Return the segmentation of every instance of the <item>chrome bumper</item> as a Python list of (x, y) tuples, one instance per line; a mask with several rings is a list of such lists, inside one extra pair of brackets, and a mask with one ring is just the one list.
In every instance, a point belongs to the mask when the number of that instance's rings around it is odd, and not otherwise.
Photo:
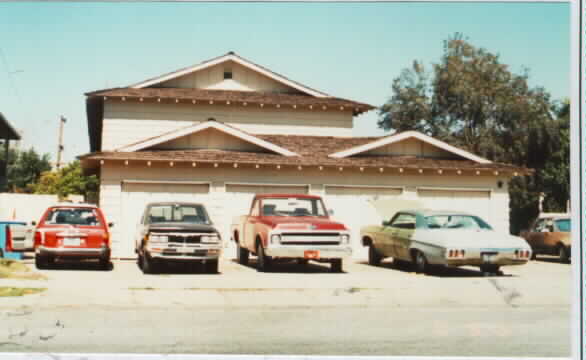
[(352, 255), (352, 249), (350, 246), (328, 245), (278, 245), (270, 244), (265, 250), (265, 254), (272, 257), (287, 258), (305, 258), (306, 251), (311, 251), (318, 252), (318, 257), (315, 259), (332, 259), (347, 258)]
[(110, 249), (106, 247), (94, 248), (71, 248), (59, 247), (51, 248), (43, 246), (39, 246), (35, 249), (35, 253), (40, 256), (67, 257), (80, 257), (97, 258), (108, 257), (109, 259), (110, 253)]
[(153, 259), (174, 260), (188, 261), (191, 260), (212, 260), (220, 258), (222, 248), (220, 244), (212, 244), (208, 245), (196, 244), (198, 245), (176, 246), (149, 245), (147, 248), (148, 255)]
[[(521, 265), (527, 263), (531, 257), (525, 258), (519, 258), (514, 254), (515, 249), (472, 249), (470, 250), (466, 250), (466, 255), (462, 259), (447, 258), (443, 258), (445, 265), (450, 266), (464, 266), (468, 265), (472, 266), (493, 265), (501, 266), (510, 265)], [(497, 253), (492, 255), (491, 255), (489, 259), (483, 257), (482, 253)]]

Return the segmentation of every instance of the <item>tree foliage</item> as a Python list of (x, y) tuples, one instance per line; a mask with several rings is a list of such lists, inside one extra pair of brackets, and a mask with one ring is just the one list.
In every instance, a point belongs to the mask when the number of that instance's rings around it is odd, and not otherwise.
[(444, 42), (443, 54), (438, 63), (431, 64), (431, 72), (427, 71), (422, 63), (416, 61), (408, 68), (404, 69), (392, 83), (392, 97), (380, 108), (378, 125), (384, 129), (397, 131), (416, 130), (462, 148), (493, 161), (508, 163), (535, 169), (534, 175), (512, 180), (509, 187), (511, 202), (511, 230), (516, 233), (537, 215), (539, 194), (545, 193), (544, 211), (564, 210), (569, 196), (569, 103), (558, 104), (552, 101), (549, 93), (541, 87), (529, 87), (529, 71), (524, 69), (518, 74), (511, 71), (508, 65), (501, 63), (499, 55), (474, 46), (458, 32)]
[(99, 182), (95, 175), (87, 176), (84, 175), (79, 161), (75, 161), (57, 171), (49, 171), (42, 174), (37, 184), (32, 187), (35, 194), (57, 194), (62, 199), (71, 194), (76, 194), (83, 195), (89, 201), (95, 201)]
[[(15, 149), (9, 149), (8, 154), (7, 177), (7, 187), (9, 191), (18, 192), (31, 192), (31, 186), (36, 183), (42, 173), (51, 169), (51, 166), (49, 160), (49, 154), (39, 155), (32, 147), (28, 150), (22, 151)], [(5, 154), (3, 150), (0, 159), (4, 160)]]

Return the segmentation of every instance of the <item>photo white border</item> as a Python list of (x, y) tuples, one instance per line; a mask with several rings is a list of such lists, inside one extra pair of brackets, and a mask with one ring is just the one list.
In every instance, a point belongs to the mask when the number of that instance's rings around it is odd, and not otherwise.
[[(571, 170), (570, 178), (572, 229), (573, 244), (572, 257), (573, 282), (572, 328), (571, 358), (583, 360), (585, 355), (583, 330), (585, 325), (583, 310), (583, 295), (586, 290), (584, 279), (584, 263), (583, 244), (584, 226), (583, 222), (586, 218), (586, 205), (583, 200), (586, 195), (586, 180), (583, 173), (586, 168), (586, 146), (582, 146), (585, 130), (582, 121), (582, 109), (586, 109), (586, 98), (582, 83), (586, 78), (584, 70), (585, 54), (585, 0), (439, 0), (368, 0), (368, 2), (411, 2), (415, 3), (430, 2), (472, 3), (477, 2), (505, 3), (509, 2), (556, 3), (570, 3), (570, 60), (571, 142), (571, 154), (570, 158)], [(431, 356), (329, 356), (307, 355), (246, 355), (180, 354), (72, 353), (43, 353), (39, 352), (29, 353), (0, 353), (0, 359), (5, 360), (74, 360), (115, 359), (166, 360), (170, 359), (217, 360), (310, 360), (314, 359), (327, 360), (342, 359), (346, 360), (417, 359), (459, 360), (472, 358), (476, 360), (495, 359), (544, 359), (533, 357), (468, 357), (446, 356), (437, 357)], [(165, 0), (164, 2), (194, 3), (225, 2), (253, 2), (249, 0), (218, 1), (214, 0)], [(297, 2), (354, 3), (362, 0), (305, 0)], [(107, 0), (74, 0), (70, 2), (119, 2)], [(290, 2), (286, 0), (260, 0), (264, 2)], [(161, 2), (150, 0), (137, 1), (138, 2)], [(547, 357), (547, 359), (568, 359)], [(124, 2), (134, 2), (134, 0), (128, 0)]]

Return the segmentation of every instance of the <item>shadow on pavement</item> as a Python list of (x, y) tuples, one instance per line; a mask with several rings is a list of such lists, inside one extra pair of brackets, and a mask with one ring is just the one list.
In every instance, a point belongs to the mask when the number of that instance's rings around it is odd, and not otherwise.
[[(436, 266), (431, 268), (425, 276), (430, 276), (443, 278), (458, 277), (514, 277), (514, 275), (503, 273), (497, 275), (493, 274), (487, 275), (478, 269), (479, 270), (468, 268), (458, 267), (452, 268), (440, 266)], [(369, 265), (367, 261), (362, 261), (358, 264), (379, 268), (399, 271), (407, 273), (415, 273), (413, 266), (409, 263), (397, 263), (393, 261), (384, 261), (378, 266)]]
[(531, 261), (545, 262), (550, 263), (564, 264), (567, 265), (571, 263), (571, 262), (565, 263), (567, 262), (560, 261), (562, 260), (558, 257), (552, 256), (547, 256), (537, 255), (537, 257)]
[(44, 271), (101, 271), (99, 272), (108, 271), (112, 271), (114, 267), (112, 261), (108, 264), (107, 268), (102, 268), (97, 261), (69, 261), (55, 260), (55, 262), (47, 267)]
[[(208, 275), (222, 275), (222, 269), (221, 262), (217, 273), (213, 273), (207, 272), (203, 263), (199, 262), (183, 262), (179, 261), (177, 262), (167, 261), (169, 262), (161, 263), (157, 264), (157, 270), (156, 274), (148, 274), (151, 275), (191, 275), (195, 274)], [(142, 272), (138, 263), (136, 260), (136, 265), (138, 269)]]
[[(310, 261), (306, 264), (301, 264), (294, 260), (287, 261), (273, 261), (269, 273), (323, 273), (337, 274), (330, 271), (330, 264), (326, 263), (322, 263)], [(248, 268), (252, 269), (256, 271), (256, 259), (252, 258), (254, 259), (250, 259), (247, 265), (240, 265), (236, 259), (232, 259), (231, 262), (240, 266), (244, 266)], [(346, 273), (344, 270), (342, 273)]]

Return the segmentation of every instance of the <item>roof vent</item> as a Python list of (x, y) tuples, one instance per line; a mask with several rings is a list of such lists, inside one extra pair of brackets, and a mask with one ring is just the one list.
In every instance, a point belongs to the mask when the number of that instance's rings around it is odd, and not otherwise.
[(208, 121), (216, 121), (215, 118), (211, 117), (206, 120)]
[(228, 55), (235, 55), (235, 52), (234, 51), (230, 51), (229, 50)]

